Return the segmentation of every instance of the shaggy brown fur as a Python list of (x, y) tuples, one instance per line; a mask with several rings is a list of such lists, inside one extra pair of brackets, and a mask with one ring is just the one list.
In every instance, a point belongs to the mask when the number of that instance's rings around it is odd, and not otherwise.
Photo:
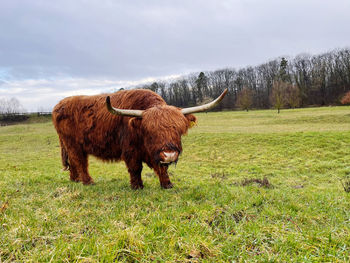
[[(162, 188), (171, 188), (172, 184), (167, 173), (168, 166), (160, 163), (164, 158), (163, 151), (171, 151), (180, 154), (182, 150), (181, 141), (181, 136), (186, 134), (191, 122), (195, 122), (196, 118), (191, 114), (184, 116), (179, 108), (167, 105), (165, 101), (157, 94), (149, 90), (132, 90), (128, 91), (121, 91), (111, 94), (106, 94), (94, 96), (77, 96), (65, 98), (54, 107), (52, 118), (60, 140), (62, 163), (65, 170), (70, 169), (70, 180), (75, 181), (81, 181), (85, 184), (92, 184), (93, 180), (88, 173), (88, 155), (93, 155), (103, 160), (110, 161), (117, 161), (122, 160), (126, 163), (130, 176), (131, 185), (133, 189), (143, 188), (143, 183), (141, 177), (142, 165), (143, 161), (157, 173)], [(110, 96), (113, 107), (124, 109), (134, 109), (145, 110), (141, 118), (118, 116), (111, 114), (106, 108), (105, 101), (107, 96)]]

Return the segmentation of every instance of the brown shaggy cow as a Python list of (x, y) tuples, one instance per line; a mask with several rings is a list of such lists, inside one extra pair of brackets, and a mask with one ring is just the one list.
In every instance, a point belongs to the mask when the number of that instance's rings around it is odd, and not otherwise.
[(167, 171), (169, 164), (176, 162), (182, 150), (181, 137), (197, 119), (191, 113), (207, 110), (217, 105), (225, 95), (227, 90), (218, 98), (212, 102), (205, 105), (184, 109), (170, 106), (157, 94), (149, 90), (123, 90), (116, 93), (92, 96), (76, 96), (65, 98), (56, 105), (53, 110), (52, 118), (60, 140), (62, 161), (65, 170), (70, 170), (70, 179), (77, 182), (81, 181), (85, 184), (92, 184), (93, 180), (88, 173), (88, 155), (93, 155), (105, 161), (114, 161), (123, 160), (128, 168), (132, 189), (143, 188), (143, 183), (141, 178), (142, 164), (144, 162), (155, 171), (159, 178), (161, 187), (166, 188), (172, 187)]

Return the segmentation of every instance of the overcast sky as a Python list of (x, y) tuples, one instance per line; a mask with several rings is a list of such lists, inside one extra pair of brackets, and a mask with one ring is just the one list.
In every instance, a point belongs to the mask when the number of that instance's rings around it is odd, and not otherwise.
[(0, 0), (0, 98), (16, 97), (28, 111), (34, 111), (40, 108), (50, 109), (63, 97), (79, 94), (96, 94), (113, 91), (119, 88), (162, 78), (171, 78), (188, 73), (230, 67), (238, 68), (250, 65), (257, 65), (280, 56), (294, 56), (301, 53), (315, 54), (350, 46), (350, 0), (263, 0), (168, 0), (134, 0), (130, 1), (104, 0)]

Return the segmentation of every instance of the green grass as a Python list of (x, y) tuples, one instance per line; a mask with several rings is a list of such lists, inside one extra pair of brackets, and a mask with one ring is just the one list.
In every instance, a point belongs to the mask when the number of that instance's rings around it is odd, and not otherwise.
[[(350, 107), (331, 107), (306, 109), (284, 110), (278, 115), (276, 111), (226, 112), (197, 114), (198, 124), (183, 139), (184, 151), (176, 168), (172, 165), (170, 172), (175, 188), (168, 190), (161, 190), (158, 180), (149, 168), (143, 170), (144, 190), (130, 190), (128, 173), (123, 163), (111, 164), (100, 162), (90, 157), (90, 172), (97, 185), (89, 186), (70, 182), (68, 174), (61, 171), (61, 166), (58, 139), (51, 123), (26, 124), (0, 128), (0, 262), (200, 262), (350, 262), (350, 193), (345, 192), (340, 180), (348, 180), (350, 173)], [(245, 179), (263, 179), (265, 176), (274, 187), (262, 187), (256, 183), (241, 185)]]

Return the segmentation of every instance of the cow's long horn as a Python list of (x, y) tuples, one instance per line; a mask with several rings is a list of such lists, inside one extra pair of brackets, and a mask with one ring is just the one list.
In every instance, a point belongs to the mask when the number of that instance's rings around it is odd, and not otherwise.
[(110, 102), (110, 98), (111, 97), (107, 96), (106, 101), (106, 106), (109, 112), (115, 115), (125, 116), (136, 117), (142, 117), (143, 110), (136, 110), (124, 109), (120, 109), (112, 107)]
[(228, 89), (225, 89), (221, 95), (213, 101), (207, 104), (202, 105), (194, 107), (186, 108), (182, 109), (182, 112), (184, 115), (199, 112), (206, 111), (213, 108), (220, 103), (220, 102), (224, 97), (228, 91)]

